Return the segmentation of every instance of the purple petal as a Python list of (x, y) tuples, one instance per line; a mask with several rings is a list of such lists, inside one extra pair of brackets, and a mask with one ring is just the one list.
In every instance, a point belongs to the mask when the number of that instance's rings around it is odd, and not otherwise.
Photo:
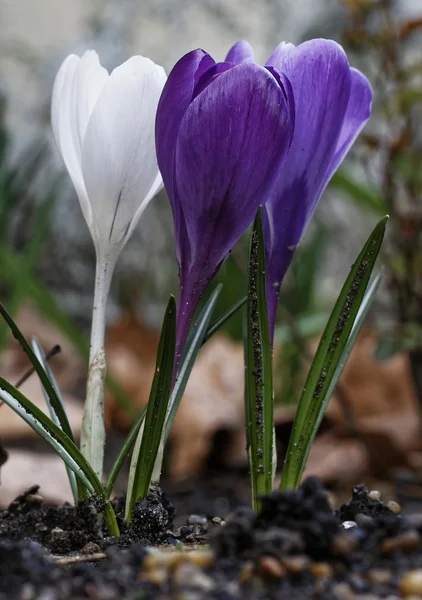
[(337, 152), (347, 144), (341, 141), (341, 134), (352, 86), (352, 76), (346, 55), (340, 46), (334, 42), (326, 40), (313, 40), (296, 47), (289, 44), (280, 45), (273, 53), (268, 62), (280, 72), (285, 73), (292, 84), (295, 101), (296, 120), (293, 141), (279, 178), (266, 205), (264, 224), (266, 233), (268, 282), (267, 287), (267, 300), (269, 305), (270, 323), (274, 323), (276, 305), (281, 283), (305, 227), (312, 215), (318, 200), (332, 173), (331, 168), (336, 162)]
[(212, 66), (204, 72), (198, 80), (195, 86), (192, 99), (196, 98), (200, 93), (218, 77), (221, 73), (233, 68), (233, 64), (226, 62), (221, 63), (217, 63)]
[(225, 61), (234, 64), (240, 64), (246, 62), (254, 62), (254, 52), (250, 44), (246, 40), (242, 40), (234, 44), (227, 54)]
[[(175, 197), (174, 182), (174, 164), (177, 136), (181, 121), (191, 101), (195, 85), (203, 73), (214, 64), (214, 60), (202, 50), (198, 49), (189, 53), (182, 57), (171, 71), (161, 96), (157, 111), (155, 132), (157, 157), (158, 163), (172, 208), (177, 240), (186, 239), (182, 232), (183, 226), (180, 211), (180, 205)], [(176, 246), (176, 253), (179, 259), (180, 251)]]
[(178, 130), (182, 119), (192, 99), (193, 91), (196, 83), (200, 77), (214, 62), (212, 58), (202, 50), (198, 49), (187, 54), (181, 58), (171, 71), (161, 96), (157, 111), (156, 124), (156, 146), (159, 165), (167, 191), (172, 197), (173, 183), (174, 155)]
[(281, 42), (274, 50), (270, 56), (266, 63), (267, 66), (273, 66), (280, 67), (286, 56), (287, 56), (296, 48), (294, 44), (285, 42)]
[(292, 86), (290, 81), (287, 76), (283, 73), (281, 73), (274, 67), (267, 66), (266, 69), (272, 74), (279, 84), (285, 97), (289, 111), (289, 120), (291, 124), (291, 128), (292, 140), (295, 127), (295, 120), (296, 116), (294, 95)]
[(369, 119), (371, 114), (372, 102), (373, 95), (371, 86), (368, 80), (362, 73), (351, 67), (351, 77), (352, 85), (346, 112), (341, 132), (337, 144), (336, 150), (330, 167), (329, 178), (332, 176), (339, 166), (357, 137)]
[(291, 139), (291, 125), (289, 119), (289, 109), (283, 92), (274, 77), (265, 69), (249, 63), (243, 63), (223, 73), (193, 101), (186, 112), (180, 127), (176, 155), (176, 180), (192, 251), (192, 257), (197, 267), (213, 274), (232, 247), (252, 221), (259, 205), (263, 203), (274, 183)]

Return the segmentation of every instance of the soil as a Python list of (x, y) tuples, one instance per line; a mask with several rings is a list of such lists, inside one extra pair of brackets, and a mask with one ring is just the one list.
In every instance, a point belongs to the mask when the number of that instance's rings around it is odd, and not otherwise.
[[(354, 487), (352, 499), (337, 511), (332, 510), (327, 493), (318, 480), (310, 478), (296, 491), (276, 492), (262, 499), (261, 510), (257, 515), (246, 505), (240, 506), (231, 514), (206, 514), (216, 507), (211, 500), (202, 513), (190, 515), (184, 525), (176, 525), (174, 506), (159, 489), (136, 507), (134, 523), (118, 538), (109, 538), (99, 522), (100, 513), (95, 501), (87, 502), (76, 508), (67, 505), (57, 508), (45, 506), (37, 488), (33, 488), (16, 500), (7, 510), (0, 513), (0, 600), (83, 600), (148, 600), (169, 598), (192, 600), (250, 600), (261, 599), (300, 600), (310, 598), (328, 600), (422, 598), (422, 519), (400, 517), (397, 504), (383, 504), (376, 492), (370, 492), (363, 486)], [(124, 505), (123, 500), (117, 499), (115, 507), (121, 526)], [(225, 508), (236, 502), (236, 493), (232, 491)], [(173, 496), (182, 505), (183, 491)]]

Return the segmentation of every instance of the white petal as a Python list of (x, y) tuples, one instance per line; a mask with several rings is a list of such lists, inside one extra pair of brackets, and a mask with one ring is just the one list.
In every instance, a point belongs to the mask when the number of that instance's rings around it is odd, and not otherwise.
[(126, 241), (129, 229), (134, 227), (133, 219), (138, 218), (152, 196), (150, 192), (156, 182), (159, 173), (156, 159), (154, 130), (157, 105), (166, 79), (165, 71), (148, 59), (140, 56), (135, 56), (113, 71), (105, 84), (89, 121), (84, 140), (82, 152), (83, 173), (99, 237), (96, 241), (97, 246), (105, 247), (110, 244), (121, 249)]
[(160, 190), (164, 187), (162, 177), (159, 169), (157, 175), (147, 195), (144, 200), (140, 205), (132, 220), (126, 235), (125, 237), (124, 244), (130, 238), (141, 216), (149, 203)]
[(54, 83), (52, 95), (51, 118), (54, 137), (59, 151), (70, 176), (78, 196), (85, 219), (90, 229), (92, 225), (92, 214), (83, 178), (79, 140), (75, 126), (75, 113), (73, 101), (73, 81), (81, 59), (75, 55), (69, 55), (62, 64), (58, 72)]
[(89, 120), (99, 96), (109, 76), (107, 69), (101, 66), (98, 55), (95, 51), (89, 50), (83, 55), (76, 70), (73, 81), (72, 89), (74, 113), (74, 125), (76, 129), (80, 148), (80, 152), (82, 152), (83, 141)]

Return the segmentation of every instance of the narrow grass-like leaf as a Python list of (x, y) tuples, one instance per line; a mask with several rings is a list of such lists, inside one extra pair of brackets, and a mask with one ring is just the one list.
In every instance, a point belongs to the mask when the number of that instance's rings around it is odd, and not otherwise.
[(101, 483), (73, 441), (42, 411), (11, 384), (0, 376), (0, 399), (20, 416), (24, 421), (50, 445), (65, 463), (83, 483), (90, 493), (100, 496), (104, 502), (104, 515), (111, 535), (119, 535), (119, 530), (114, 512)]
[(320, 425), (327, 405), (339, 380), (345, 365), (355, 344), (375, 297), (383, 277), (382, 269), (370, 282), (367, 289), (346, 344), (330, 384), (325, 395), (312, 436), (311, 445)]
[(235, 304), (229, 309), (220, 316), (209, 328), (206, 333), (201, 344), (205, 344), (220, 328), (224, 326), (227, 321), (241, 308), (245, 305), (247, 301), (247, 297), (244, 297)]
[(274, 404), (272, 370), (272, 351), (270, 339), (266, 296), (265, 273), (265, 247), (262, 226), (262, 209), (260, 208), (256, 217), (251, 237), (246, 331), (245, 340), (245, 418), (252, 490), (252, 503), (255, 510), (259, 510), (259, 496), (270, 492), (273, 486), (274, 462)]
[(116, 479), (127, 457), (133, 448), (141, 426), (145, 418), (147, 407), (144, 407), (138, 416), (129, 433), (109, 473), (105, 487), (105, 491), (108, 497), (111, 495)]
[(0, 312), (10, 329), (13, 335), (17, 340), (28, 357), (42, 384), (48, 396), (64, 432), (73, 442), (74, 440), (73, 433), (70, 426), (66, 413), (56, 392), (50, 381), (48, 376), (42, 365), (36, 356), (30, 345), (20, 331), (18, 327), (3, 305), (0, 302)]
[[(225, 324), (229, 318), (239, 310), (245, 303), (247, 299), (246, 297), (234, 305), (227, 311), (212, 325), (207, 329), (204, 336), (205, 327), (207, 327), (217, 300), (218, 295), (221, 290), (221, 284), (219, 284), (201, 313), (192, 330), (193, 334), (188, 338), (187, 345), (187, 352), (182, 360), (177, 380), (169, 402), (169, 416), (166, 420), (166, 439), (169, 432), (180, 401), (184, 391), (191, 371), (198, 352), (201, 346)], [(129, 453), (134, 446), (137, 435), (146, 414), (146, 408), (144, 408), (133, 425), (117, 458), (109, 474), (105, 488), (108, 495), (110, 495), (114, 486), (117, 476)]]
[(139, 453), (135, 452), (136, 444), (133, 452), (132, 465), (136, 465), (133, 481), (128, 489), (128, 502), (126, 510), (126, 520), (130, 522), (135, 504), (138, 500), (146, 497), (149, 491), (153, 471), (163, 432), (169, 402), (175, 353), (176, 333), (176, 307), (175, 298), (171, 296), (167, 306), (158, 348), (155, 374), (153, 380), (145, 418), (144, 427), (138, 434), (138, 439), (142, 438), (139, 448)]
[[(37, 358), (41, 363), (49, 378), (50, 382), (56, 393), (65, 411), (65, 404), (58, 385), (53, 373), (46, 359), (46, 355), (41, 345), (35, 336), (32, 339), (32, 347)], [(77, 504), (79, 499), (78, 483), (74, 472), (66, 464), (66, 468), (75, 504)], [(57, 414), (44, 387), (41, 387), (48, 407), (52, 421), (63, 430), (63, 427)]]
[(364, 297), (373, 268), (382, 244), (388, 217), (386, 216), (375, 227), (354, 264), (336, 302), (321, 339), (307, 378), (298, 406), (292, 432), (290, 438), (280, 485), (281, 489), (294, 488), (299, 485), (305, 466), (307, 457), (316, 432), (316, 424), (321, 420), (325, 401), (331, 384), (348, 342), (355, 320)]
[(179, 370), (170, 398), (165, 428), (165, 440), (167, 439), (178, 408), (185, 389), (196, 358), (206, 336), (211, 318), (219, 295), (222, 289), (222, 284), (218, 284), (211, 294), (196, 320), (188, 337), (186, 345), (186, 349), (183, 354)]

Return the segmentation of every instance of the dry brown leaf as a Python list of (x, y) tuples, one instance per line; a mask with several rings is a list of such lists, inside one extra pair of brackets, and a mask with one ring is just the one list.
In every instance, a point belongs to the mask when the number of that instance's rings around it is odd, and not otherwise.
[(39, 485), (41, 494), (47, 502), (54, 504), (60, 504), (66, 501), (72, 502), (72, 495), (69, 482), (63, 461), (56, 455), (41, 455), (37, 453), (15, 449), (11, 449), (6, 463), (2, 466), (1, 473), (0, 498), (0, 508), (5, 508), (17, 497), (33, 485)]
[(353, 483), (362, 479), (368, 472), (370, 463), (368, 453), (362, 443), (357, 440), (348, 438), (339, 439), (333, 432), (327, 432), (317, 438), (311, 449), (304, 475), (305, 478), (312, 475), (318, 476), (325, 482), (331, 485), (342, 486), (348, 486)]
[[(172, 428), (170, 438), (172, 451), (169, 457), (169, 472), (175, 478), (189, 477), (197, 473), (202, 467), (212, 448), (213, 439), (217, 431), (224, 430), (234, 431), (232, 462), (238, 462), (241, 446), (245, 457), (245, 441), (243, 423), (243, 349), (223, 336), (215, 335), (201, 350), (191, 375)], [(126, 315), (108, 331), (106, 347), (109, 372), (113, 374), (139, 409), (147, 403), (155, 365), (155, 359), (158, 342), (158, 334), (144, 327), (133, 317)], [(107, 423), (128, 426), (127, 417), (109, 395), (106, 400)]]
[[(194, 368), (170, 435), (171, 447), (169, 458), (170, 475), (179, 478), (195, 475), (202, 467), (212, 449), (216, 431), (227, 430), (232, 433), (232, 445), (226, 449), (224, 458), (231, 464), (246, 463), (243, 393), (243, 346), (231, 342), (221, 335), (215, 335), (201, 350)], [(342, 390), (346, 394), (359, 428), (370, 438), (383, 440), (384, 447), (386, 437), (397, 456), (395, 462), (407, 464), (406, 454), (417, 448), (417, 403), (410, 375), (407, 355), (398, 355), (379, 364), (373, 357), (377, 338), (367, 332), (362, 332), (341, 377)], [(158, 344), (158, 334), (146, 328), (133, 317), (128, 315), (121, 318), (108, 332), (107, 351), (109, 368), (139, 409), (147, 402), (155, 364), (155, 357)], [(367, 452), (350, 431), (338, 398), (334, 396), (330, 402), (327, 412), (328, 421), (336, 427), (330, 438), (319, 437), (309, 457), (324, 480), (330, 478), (340, 481), (343, 476), (352, 482), (368, 465)], [(129, 426), (125, 415), (112, 399), (107, 397), (106, 408), (108, 423), (125, 427)], [(295, 408), (291, 407), (276, 408), (275, 423), (293, 421)], [(405, 425), (413, 419), (412, 427)], [(401, 417), (401, 426), (395, 427)], [(344, 468), (348, 474), (339, 473)]]

